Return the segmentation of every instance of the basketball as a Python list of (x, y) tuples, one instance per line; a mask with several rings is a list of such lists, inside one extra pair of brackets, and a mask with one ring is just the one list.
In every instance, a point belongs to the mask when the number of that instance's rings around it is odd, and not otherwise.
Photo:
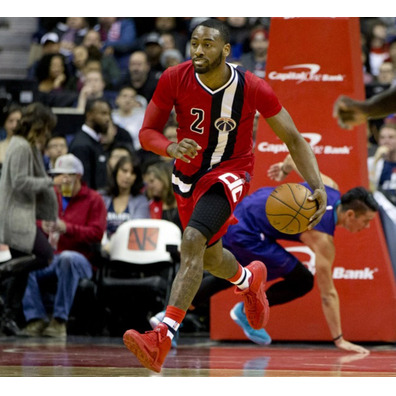
[(268, 198), (266, 205), (266, 215), (271, 225), (279, 231), (286, 234), (295, 234), (303, 232), (307, 230), (310, 217), (315, 213), (318, 207), (317, 201), (309, 201), (308, 198), (311, 194), (311, 191), (301, 184), (293, 183), (287, 183), (279, 186), (274, 190)]

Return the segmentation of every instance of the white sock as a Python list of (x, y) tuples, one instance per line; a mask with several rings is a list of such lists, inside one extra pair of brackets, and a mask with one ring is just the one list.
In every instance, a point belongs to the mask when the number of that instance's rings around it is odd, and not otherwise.
[(176, 321), (168, 317), (165, 317), (162, 322), (166, 324), (168, 328), (167, 336), (172, 340), (174, 337), (180, 325), (180, 323), (176, 322)]
[(242, 273), (240, 277), (234, 282), (230, 282), (236, 285), (240, 290), (243, 290), (249, 287), (249, 279), (250, 279), (252, 275), (250, 271), (247, 268), (243, 267), (242, 268)]

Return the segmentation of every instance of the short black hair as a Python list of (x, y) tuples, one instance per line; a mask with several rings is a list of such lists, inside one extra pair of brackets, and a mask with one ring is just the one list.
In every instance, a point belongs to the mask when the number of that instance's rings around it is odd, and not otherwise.
[(352, 189), (343, 194), (341, 198), (341, 204), (343, 212), (347, 210), (351, 209), (357, 214), (362, 214), (370, 210), (376, 212), (379, 210), (379, 206), (371, 192), (363, 187), (359, 186)]
[(226, 44), (230, 43), (230, 33), (229, 29), (224, 23), (217, 19), (210, 18), (210, 19), (205, 20), (197, 25), (194, 30), (198, 28), (200, 26), (202, 26), (215, 29), (219, 31), (220, 35), (224, 42)]
[(108, 100), (107, 101), (104, 97), (100, 97), (102, 98), (88, 99), (85, 107), (84, 116), (86, 117), (88, 112), (92, 111), (93, 107), (97, 104), (95, 103), (106, 103), (109, 107), (111, 111), (111, 106)]

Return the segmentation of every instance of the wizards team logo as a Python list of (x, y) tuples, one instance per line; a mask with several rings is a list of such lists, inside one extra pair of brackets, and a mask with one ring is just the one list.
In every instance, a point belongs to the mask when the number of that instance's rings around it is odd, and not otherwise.
[(221, 117), (217, 119), (214, 124), (215, 128), (220, 132), (230, 132), (236, 128), (236, 123), (232, 118), (226, 117)]

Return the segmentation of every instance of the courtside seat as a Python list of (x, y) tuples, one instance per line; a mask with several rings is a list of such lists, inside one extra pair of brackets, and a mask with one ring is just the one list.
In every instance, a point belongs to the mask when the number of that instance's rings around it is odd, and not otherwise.
[[(118, 330), (110, 331), (111, 335), (117, 335), (126, 327), (135, 327), (147, 328), (149, 317), (165, 308), (167, 304), (172, 284), (180, 257), (179, 252), (181, 241), (181, 231), (175, 224), (166, 220), (148, 219), (137, 219), (128, 221), (120, 225), (111, 239), (110, 257), (99, 270), (98, 283), (98, 291), (99, 299), (111, 316), (110, 323), (116, 327), (118, 322)], [(139, 317), (141, 321), (136, 323)]]

